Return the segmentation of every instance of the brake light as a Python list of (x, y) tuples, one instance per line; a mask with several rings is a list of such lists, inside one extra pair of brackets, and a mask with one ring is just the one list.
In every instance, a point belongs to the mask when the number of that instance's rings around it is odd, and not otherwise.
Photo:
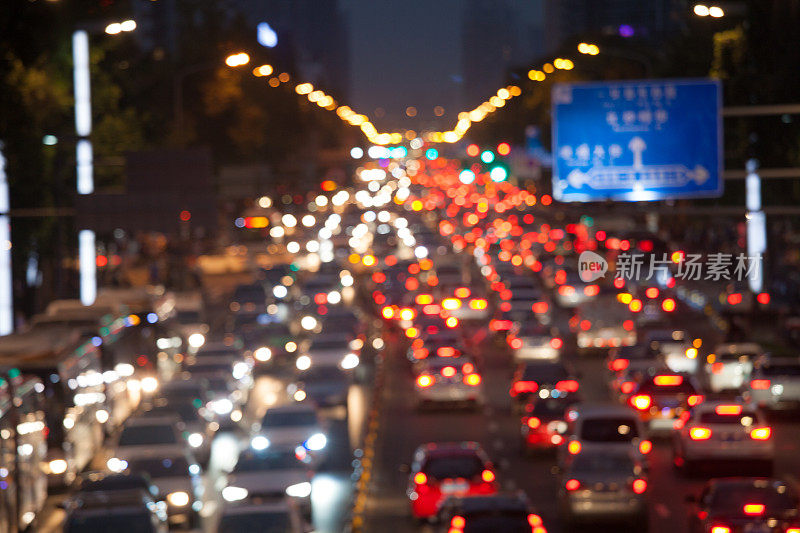
[(512, 348), (516, 349), (520, 349), (523, 345), (523, 341), (519, 338), (518, 337), (514, 337), (509, 342), (509, 344)]
[(752, 429), (750, 433), (750, 437), (755, 440), (768, 440), (771, 435), (771, 427), (762, 427), (758, 428)]
[(491, 470), (487, 469), (486, 469), (482, 471), (481, 476), (482, 480), (487, 483), (490, 483), (494, 481), (496, 476), (495, 475)]
[(635, 479), (632, 484), (632, 489), (635, 494), (643, 494), (646, 490), (647, 486), (647, 482), (642, 479)]
[(654, 384), (658, 386), (680, 386), (683, 382), (683, 377), (678, 375), (659, 375), (654, 377)]
[(618, 358), (611, 361), (609, 365), (609, 369), (617, 372), (621, 371), (625, 369), (629, 366), (629, 360), (625, 359), (620, 359)]
[(575, 288), (569, 285), (562, 285), (559, 289), (559, 293), (563, 296), (567, 296), (571, 295), (575, 293)]
[(318, 305), (322, 305), (326, 303), (327, 303), (327, 294), (325, 293), (319, 293), (314, 296), (314, 302)]
[(639, 410), (647, 410), (651, 406), (652, 400), (649, 395), (637, 395), (631, 398), (631, 405)]
[(675, 300), (671, 298), (666, 298), (662, 303), (662, 309), (666, 312), (672, 312), (675, 310), (676, 306), (676, 302)]
[(488, 302), (484, 299), (472, 299), (469, 303), (469, 307), (474, 310), (483, 310), (487, 308), (488, 306)]
[(472, 363), (465, 363), (462, 367), (462, 373), (466, 375), (467, 374), (471, 374), (475, 371), (474, 366)]
[(592, 328), (591, 327), (591, 321), (585, 319), (580, 322), (580, 328), (585, 331), (587, 331)]
[(457, 515), (457, 516), (452, 517), (450, 526), (453, 528), (459, 529), (463, 529), (465, 527), (466, 523), (465, 518)]
[(710, 439), (712, 433), (710, 428), (702, 427), (694, 427), (690, 429), (689, 434), (691, 440), (699, 441), (700, 440), (706, 440)]
[(476, 386), (481, 383), (481, 376), (478, 374), (472, 373), (464, 377), (464, 382), (468, 385), (472, 386)]
[(543, 524), (542, 518), (539, 515), (535, 514), (529, 514), (527, 518), (528, 520), (529, 525), (534, 528), (538, 528), (542, 526)]
[(491, 320), (490, 323), (490, 329), (493, 331), (506, 331), (512, 328), (513, 324), (510, 320)]
[(456, 350), (454, 347), (446, 346), (444, 347), (439, 347), (437, 350), (437, 355), (441, 357), (452, 357), (456, 355)]
[(439, 305), (435, 304), (428, 304), (423, 307), (423, 313), (427, 315), (436, 315), (441, 313), (441, 308)]
[(386, 319), (392, 319), (394, 316), (394, 310), (391, 306), (387, 306), (382, 309), (382, 316)]
[(576, 392), (579, 388), (579, 383), (575, 380), (564, 380), (557, 382), (555, 388), (562, 392)]
[(704, 398), (702, 395), (690, 395), (687, 400), (688, 405), (692, 407), (698, 405), (703, 402)]
[(639, 446), (639, 450), (641, 454), (645, 455), (649, 454), (652, 450), (652, 442), (648, 440), (644, 440), (640, 442)]
[(442, 368), (441, 373), (442, 376), (447, 377), (454, 377), (457, 372), (456, 368), (451, 366), (447, 366), (447, 367)]
[(578, 441), (570, 441), (567, 448), (569, 453), (573, 455), (577, 455), (581, 451), (582, 447), (581, 443)]
[(659, 293), (659, 289), (655, 287), (651, 287), (646, 289), (645, 294), (648, 298), (653, 299), (658, 297)]
[(399, 316), (401, 320), (409, 321), (414, 319), (416, 315), (415, 311), (413, 309), (409, 308), (404, 308), (399, 311)]
[(446, 326), (449, 328), (453, 328), (457, 327), (459, 322), (457, 318), (455, 317), (448, 317), (445, 321)]
[(539, 301), (541, 302), (537, 302), (532, 305), (532, 311), (537, 314), (542, 314), (547, 313), (549, 307), (547, 302)]
[(518, 381), (514, 383), (512, 388), (511, 395), (515, 396), (522, 393), (532, 393), (538, 391), (538, 383), (531, 381)]
[(563, 343), (562, 339), (558, 338), (555, 338), (551, 339), (550, 344), (553, 349), (558, 349), (562, 348), (563, 344)]
[(541, 423), (540, 419), (536, 417), (531, 417), (527, 420), (527, 424), (529, 428), (534, 429), (540, 427)]
[(417, 348), (419, 349), (414, 349), (413, 353), (413, 357), (418, 360), (424, 359), (428, 357), (430, 351), (426, 348)]
[(623, 382), (620, 387), (620, 391), (624, 394), (630, 394), (633, 390), (635, 383), (633, 382), (627, 381), (629, 382)]
[(424, 375), (420, 375), (417, 379), (417, 384), (419, 387), (424, 388), (428, 387), (432, 385), (434, 381), (432, 376), (425, 374)]
[(460, 287), (456, 289), (455, 288), (454, 294), (456, 297), (461, 298), (466, 298), (470, 296), (471, 292), (469, 288), (465, 287)]
[(419, 472), (413, 477), (414, 482), (418, 485), (423, 485), (427, 483), (427, 475), (421, 472)]
[(715, 374), (719, 374), (723, 371), (724, 365), (723, 367), (723, 363), (719, 362), (712, 364), (712, 373)]
[(750, 387), (755, 390), (765, 390), (769, 388), (771, 383), (770, 379), (753, 379), (750, 383)]
[(710, 533), (731, 533), (731, 529), (726, 526), (716, 525), (711, 528)]
[(584, 287), (584, 294), (588, 297), (590, 297), (595, 296), (599, 294), (599, 286), (597, 285), (588, 285)]
[(715, 409), (715, 413), (718, 415), (740, 415), (742, 412), (742, 406), (738, 405), (718, 405)]
[(729, 295), (728, 294), (727, 300), (730, 305), (737, 305), (741, 303), (742, 301), (742, 294), (738, 293), (733, 293)]
[(747, 515), (752, 516), (756, 516), (764, 514), (765, 510), (765, 504), (748, 503), (743, 506), (743, 512)]
[(574, 479), (570, 479), (565, 483), (565, 487), (567, 491), (574, 491), (579, 489), (580, 487), (580, 483), (578, 480)]
[(623, 328), (627, 331), (629, 331), (633, 330), (634, 326), (634, 322), (632, 320), (628, 319), (623, 322)]
[(457, 298), (447, 298), (442, 301), (441, 308), (448, 310), (455, 310), (461, 308), (461, 301)]

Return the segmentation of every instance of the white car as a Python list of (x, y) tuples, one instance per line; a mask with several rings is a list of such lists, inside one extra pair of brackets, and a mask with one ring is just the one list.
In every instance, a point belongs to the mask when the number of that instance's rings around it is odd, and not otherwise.
[(676, 466), (690, 470), (692, 466), (700, 462), (715, 460), (754, 461), (764, 462), (771, 468), (775, 453), (774, 441), (771, 428), (766, 422), (761, 412), (753, 406), (739, 402), (705, 402), (693, 409), (691, 415), (675, 434), (674, 459)]
[(563, 465), (569, 463), (572, 457), (586, 450), (629, 451), (633, 456), (644, 463), (648, 454), (652, 451), (652, 443), (647, 438), (644, 425), (637, 414), (627, 407), (611, 404), (580, 404), (567, 410), (566, 417), (568, 425), (566, 442), (559, 449), (559, 462)]
[(683, 330), (657, 330), (646, 333), (642, 343), (659, 358), (668, 369), (674, 372), (694, 374), (699, 367), (698, 350), (694, 346), (687, 332)]
[(306, 464), (299, 460), (293, 447), (276, 448), (268, 447), (262, 451), (248, 450), (240, 455), (235, 466), (227, 478), (221, 480), (224, 485), (221, 492), (223, 500), (230, 503), (243, 500), (246, 498), (279, 499), (286, 497), (291, 498), (299, 504), (303, 510), (310, 512), (311, 481), (312, 473)]
[(774, 410), (786, 408), (797, 408), (800, 404), (800, 361), (796, 358), (773, 358), (767, 362), (757, 364), (753, 370), (749, 384), (749, 393), (751, 401), (762, 407)]
[(417, 405), (421, 407), (431, 404), (454, 404), (458, 403), (476, 406), (484, 404), (484, 396), (481, 376), (477, 371), (474, 361), (470, 358), (463, 356), (461, 357), (430, 357), (419, 363), (419, 373), (416, 378), (415, 385), (415, 393)]
[(318, 462), (322, 458), (326, 451), (328, 441), (325, 425), (318, 415), (313, 405), (304, 402), (285, 405), (268, 409), (256, 431), (251, 438), (251, 447), (256, 451), (261, 451), (271, 447), (290, 447), (294, 449), (301, 461), (308, 463)]
[(727, 390), (738, 390), (749, 382), (755, 361), (766, 357), (761, 346), (755, 343), (727, 343), (717, 345), (713, 353), (708, 355), (704, 370), (706, 379), (711, 392), (717, 393)]

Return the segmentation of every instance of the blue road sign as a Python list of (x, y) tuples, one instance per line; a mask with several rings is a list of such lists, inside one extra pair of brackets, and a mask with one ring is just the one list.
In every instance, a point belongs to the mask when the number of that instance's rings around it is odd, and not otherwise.
[(566, 84), (555, 84), (552, 94), (553, 116), (553, 198), (562, 201), (595, 201), (604, 199), (638, 201), (719, 196), (722, 192), (722, 146), (721, 85), (716, 80), (659, 80)]

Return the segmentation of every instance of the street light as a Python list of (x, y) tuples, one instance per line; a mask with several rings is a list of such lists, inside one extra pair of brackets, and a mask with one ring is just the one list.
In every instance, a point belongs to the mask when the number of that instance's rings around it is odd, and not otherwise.
[(225, 60), (226, 65), (230, 67), (236, 67), (245, 65), (250, 62), (250, 58), (248, 54), (244, 52), (240, 52), (233, 54), (229, 55)]
[(595, 55), (599, 54), (599, 49), (598, 45), (582, 42), (578, 46), (578, 51), (583, 54), (591, 55)]
[[(89, 35), (87, 29), (80, 29), (73, 32), (72, 40), (74, 97), (75, 105), (75, 126), (78, 139), (76, 149), (77, 192), (81, 195), (94, 193), (93, 162), (93, 148), (90, 136), (92, 131), (91, 91), (89, 45)], [(79, 235), (79, 258), (80, 300), (85, 305), (91, 305), (95, 300), (97, 291), (96, 280), (96, 259), (95, 234), (93, 230), (80, 230)], [(106, 25), (105, 32), (110, 35), (133, 31), (136, 27), (135, 20), (122, 21)]]
[(708, 6), (701, 4), (696, 4), (693, 9), (694, 14), (698, 16), (703, 17), (710, 16), (714, 18), (722, 18), (725, 14), (723, 9), (717, 6)]

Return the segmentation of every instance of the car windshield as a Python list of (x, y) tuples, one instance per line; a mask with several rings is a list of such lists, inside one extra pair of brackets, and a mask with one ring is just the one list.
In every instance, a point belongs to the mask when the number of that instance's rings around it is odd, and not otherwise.
[(147, 474), (153, 479), (168, 477), (177, 477), (188, 476), (189, 472), (189, 464), (186, 458), (182, 457), (174, 458), (149, 458), (130, 460), (128, 462), (128, 466), (131, 472), (138, 474)]
[(146, 532), (155, 530), (152, 516), (145, 510), (135, 510), (129, 511), (115, 508), (106, 513), (100, 514), (90, 513), (77, 513), (70, 517), (64, 528), (64, 533), (106, 533), (110, 531), (127, 531)]
[(306, 426), (317, 425), (317, 419), (316, 415), (313, 411), (287, 412), (281, 412), (267, 411), (262, 421), (262, 427), (265, 429), (281, 427)]
[(790, 488), (782, 484), (774, 485), (764, 484), (763, 486), (751, 485), (722, 485), (715, 488), (712, 493), (709, 507), (716, 513), (742, 514), (744, 503), (759, 503), (765, 505), (768, 510), (772, 512), (788, 511), (796, 508), (798, 504), (795, 494)]
[(608, 418), (593, 418), (585, 420), (582, 425), (580, 439), (589, 442), (628, 442), (638, 437), (637, 427), (635, 419), (626, 417), (610, 417)]
[(303, 464), (297, 459), (294, 450), (286, 450), (282, 451), (269, 451), (258, 454), (244, 454), (238, 460), (234, 469), (235, 473), (258, 471), (277, 470), (299, 468), (303, 468)]
[(261, 533), (289, 533), (293, 531), (289, 515), (285, 512), (280, 512), (255, 511), (248, 513), (237, 513), (233, 515), (224, 515), (221, 520), (217, 529), (218, 533), (239, 533), (247, 531), (257, 531)]
[(510, 533), (530, 533), (531, 527), (525, 511), (503, 510), (487, 511), (477, 513), (465, 513), (466, 524), (462, 531), (465, 533), (493, 533), (497, 532)]
[(131, 426), (124, 428), (120, 436), (119, 441), (119, 446), (159, 445), (157, 444), (174, 444), (177, 442), (175, 432), (172, 426), (168, 425), (161, 424), (157, 425), (141, 425)]
[(482, 462), (476, 454), (455, 454), (454, 455), (442, 456), (428, 458), (423, 467), (422, 472), (435, 479), (464, 478), (468, 479), (477, 475), (483, 470), (483, 466)]

